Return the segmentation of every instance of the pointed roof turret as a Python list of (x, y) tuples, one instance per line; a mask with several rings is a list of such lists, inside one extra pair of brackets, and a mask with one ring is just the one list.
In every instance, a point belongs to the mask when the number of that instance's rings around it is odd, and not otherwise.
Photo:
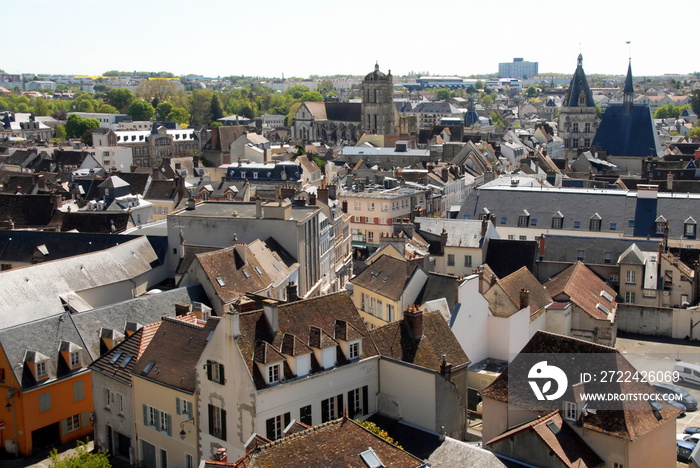
[(577, 68), (573, 76), (563, 103), (563, 107), (595, 107), (595, 103), (582, 66), (583, 55), (579, 53)]
[(631, 58), (630, 60), (624, 87), (624, 95), (623, 100), (624, 110), (623, 108), (624, 114), (631, 114), (632, 108), (634, 101), (634, 91), (632, 75), (631, 68)]

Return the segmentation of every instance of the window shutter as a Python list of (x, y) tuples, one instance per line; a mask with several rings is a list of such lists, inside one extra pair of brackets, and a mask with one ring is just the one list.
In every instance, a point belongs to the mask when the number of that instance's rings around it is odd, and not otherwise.
[(335, 419), (339, 417), (344, 414), (343, 399), (343, 394), (339, 394), (337, 397), (337, 400), (336, 413), (333, 417), (333, 419)]
[(322, 400), (322, 423), (327, 421), (331, 419), (329, 413), (329, 401), (327, 398), (326, 400)]
[(68, 433), (68, 428), (67, 419), (62, 419), (60, 422), (61, 434), (65, 434), (64, 435)]
[(222, 409), (221, 410), (221, 426), (222, 424), (221, 439), (225, 441), (226, 441), (227, 435), (226, 426), (227, 422), (226, 415), (226, 411)]
[(347, 394), (349, 407), (348, 405), (348, 415), (349, 419), (353, 419), (355, 416), (355, 409), (353, 403), (353, 391), (349, 391)]
[(171, 428), (171, 416), (170, 414), (166, 414), (167, 435), (170, 436), (172, 435)]
[(160, 410), (155, 410), (155, 426), (156, 430), (160, 432), (161, 430), (161, 414)]
[(208, 360), (207, 361), (207, 376), (208, 380), (212, 381), (212, 365), (213, 365), (212, 361)]
[(224, 367), (222, 364), (218, 364), (219, 366), (219, 379), (220, 377), (219, 383), (224, 384), (225, 382), (224, 371)]
[(362, 389), (362, 414), (367, 414), (369, 413), (368, 394), (368, 386), (363, 386)]
[(89, 413), (90, 412), (86, 411), (81, 413), (80, 418), (80, 427), (82, 428), (87, 427), (90, 423), (90, 418)]
[(214, 435), (214, 408), (210, 403), (208, 406), (208, 413), (209, 429), (209, 433), (210, 435)]
[(181, 399), (178, 397), (176, 397), (176, 411), (177, 415), (182, 415), (181, 408)]
[(148, 409), (146, 405), (144, 403), (143, 406), (143, 422), (144, 426), (148, 426)]
[(270, 440), (275, 440), (274, 425), (274, 419), (276, 418), (271, 418), (266, 420), (266, 437)]
[(290, 412), (288, 412), (284, 414), (284, 428), (285, 428), (290, 424), (291, 420), (291, 416)]

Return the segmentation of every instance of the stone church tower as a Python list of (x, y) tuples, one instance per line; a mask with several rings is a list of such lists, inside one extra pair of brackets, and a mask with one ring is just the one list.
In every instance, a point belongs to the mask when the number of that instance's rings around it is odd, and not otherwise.
[(563, 102), (560, 112), (558, 134), (564, 141), (564, 156), (570, 160), (576, 158), (580, 149), (586, 149), (590, 148), (596, 133), (598, 125), (598, 120), (595, 103), (582, 66), (583, 57), (579, 53), (578, 64)]
[(362, 82), (362, 103), (361, 107), (362, 117), (362, 129), (367, 133), (390, 135), (395, 134), (395, 118), (394, 116), (396, 112), (393, 101), (393, 81), (391, 73), (385, 74), (379, 71), (379, 67), (377, 63), (373, 72), (367, 75)]

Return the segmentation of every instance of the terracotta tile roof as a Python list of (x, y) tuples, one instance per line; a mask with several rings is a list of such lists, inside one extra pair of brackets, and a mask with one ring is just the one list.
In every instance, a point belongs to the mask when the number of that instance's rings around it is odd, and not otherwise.
[[(577, 365), (585, 364), (585, 360), (570, 363), (569, 354), (595, 353), (595, 358), (606, 371), (635, 374), (636, 370), (618, 351), (613, 348), (570, 337), (538, 330), (504, 372), (499, 375), (493, 383), (481, 391), (481, 396), (505, 403), (512, 407), (525, 409), (541, 416), (560, 409), (561, 401), (536, 401), (530, 387), (522, 382), (516, 382), (509, 386), (509, 373), (511, 369), (521, 370), (532, 366), (528, 354), (545, 354), (556, 361), (557, 356), (561, 356), (560, 368), (565, 368), (569, 375), (580, 375)], [(590, 413), (584, 416), (577, 422), (584, 428), (632, 441), (675, 419), (679, 411), (667, 403), (663, 403), (658, 419), (647, 402), (626, 400), (619, 402), (623, 409), (600, 409), (594, 414)], [(604, 391), (629, 394), (656, 394), (649, 383), (638, 381), (606, 385)], [(571, 389), (563, 398), (574, 402), (576, 392)], [(580, 372), (589, 371), (589, 368), (581, 368)], [(547, 362), (557, 366), (558, 362)], [(588, 384), (593, 387), (597, 384)]]
[[(191, 393), (196, 390), (196, 373), (195, 366), (201, 354), (209, 339), (211, 333), (219, 323), (219, 317), (211, 317), (203, 327), (186, 321), (175, 318), (165, 317), (161, 323), (133, 370), (134, 375)], [(148, 372), (143, 372), (150, 362), (154, 363)]]
[(439, 312), (422, 312), (422, 335), (418, 340), (414, 335), (409, 322), (406, 318), (375, 329), (370, 332), (380, 354), (401, 361), (414, 364), (435, 371), (439, 371), (442, 363), (442, 354), (446, 355), (448, 363), (455, 367), (469, 363), (468, 358), (443, 317)]
[(242, 135), (247, 132), (246, 128), (243, 126), (223, 126), (219, 127), (215, 127), (212, 129), (210, 145), (212, 150), (221, 151), (225, 152), (230, 150), (230, 145), (238, 138)]
[(390, 468), (397, 467), (416, 468), (424, 465), (422, 460), (368, 431), (353, 420), (343, 418), (291, 434), (268, 444), (260, 446), (236, 462), (235, 468), (305, 467), (304, 468), (348, 467), (367, 468), (361, 454), (371, 449), (384, 467)]
[[(617, 293), (602, 280), (591, 270), (579, 261), (545, 283), (544, 287), (554, 300), (561, 301), (569, 300), (586, 312), (593, 318), (614, 321), (617, 307), (616, 297)], [(598, 306), (599, 304), (605, 307), (611, 314), (607, 313)], [(610, 302), (601, 291), (614, 299)]]
[(604, 461), (563, 421), (559, 412), (557, 411), (512, 429), (489, 441), (485, 444), (492, 446), (506, 438), (512, 438), (525, 431), (532, 431), (565, 466), (574, 468), (597, 467), (603, 465)]
[(525, 267), (521, 267), (520, 269), (499, 280), (498, 283), (514, 304), (519, 308), (520, 302), (520, 291), (524, 289), (528, 290), (529, 303), (531, 314), (531, 320), (537, 317), (544, 311), (546, 306), (552, 303), (552, 299), (548, 292), (532, 273)]
[(250, 250), (246, 244), (240, 243), (234, 246), (211, 252), (197, 254), (195, 261), (199, 263), (212, 285), (221, 301), (225, 303), (231, 302), (245, 294), (258, 292), (268, 287), (272, 282), (260, 263)]
[(383, 255), (350, 281), (354, 284), (391, 299), (395, 301), (399, 299), (403, 293), (407, 282), (415, 270), (416, 266), (387, 255)]
[[(294, 346), (303, 344), (309, 347), (319, 345), (334, 345), (338, 342), (333, 337), (337, 320), (345, 321), (359, 332), (364, 337), (362, 347), (363, 358), (375, 356), (379, 353), (366, 329), (363, 321), (351, 299), (345, 292), (333, 294), (277, 306), (278, 314), (278, 332), (273, 334), (262, 310), (239, 313), (240, 336), (236, 338), (236, 342), (257, 388), (265, 388), (266, 385), (255, 364), (255, 352), (260, 342), (265, 342), (284, 354), (283, 346), (285, 334), (292, 335), (302, 341)], [(337, 363), (342, 366), (347, 362), (339, 349)], [(312, 373), (322, 370), (312, 356)]]
[(272, 346), (271, 344), (264, 341), (261, 341), (256, 344), (254, 355), (254, 361), (259, 363), (266, 364), (283, 361), (285, 360), (285, 357)]

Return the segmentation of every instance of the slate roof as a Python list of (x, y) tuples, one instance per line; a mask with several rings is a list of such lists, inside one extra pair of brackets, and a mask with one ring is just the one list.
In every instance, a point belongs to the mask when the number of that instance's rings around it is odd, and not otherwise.
[[(144, 329), (142, 328), (96, 360), (89, 366), (92, 371), (102, 374), (123, 384), (131, 386), (133, 369), (140, 355), (139, 351), (143, 340), (145, 339), (144, 333)], [(158, 327), (161, 322), (158, 322), (152, 325)]]
[(155, 252), (145, 237), (140, 237), (111, 248), (96, 252), (49, 262), (45, 262), (28, 267), (8, 270), (0, 273), (0, 279), (7, 290), (14, 293), (0, 295), (0, 327), (4, 328), (64, 312), (64, 301), (79, 311), (93, 308), (75, 292), (130, 279), (150, 271), (157, 260)]
[(0, 193), (0, 221), (6, 221), (11, 218), (14, 223), (15, 227), (30, 226), (46, 226), (50, 224), (56, 209), (55, 201), (53, 195), (19, 195)]
[(482, 222), (478, 220), (427, 218), (428, 217), (417, 217), (414, 222), (420, 225), (419, 234), (421, 231), (436, 235), (440, 235), (444, 229), (447, 233), (447, 240), (446, 247), (481, 248), (484, 238), (481, 236)]
[(592, 93), (588, 84), (586, 76), (582, 66), (583, 55), (579, 54), (576, 70), (570, 82), (569, 87), (562, 103), (562, 107), (578, 107), (578, 99), (581, 92), (583, 92), (586, 98), (586, 107), (595, 107), (595, 104)]
[(178, 192), (176, 182), (173, 180), (153, 180), (144, 196), (145, 199), (169, 200), (173, 200), (177, 198), (177, 194)]
[[(530, 388), (522, 382), (515, 382), (509, 386), (509, 374), (519, 368), (530, 369), (531, 363), (526, 356), (540, 353), (548, 355), (548, 364), (564, 368), (572, 375), (577, 375), (578, 369), (568, 356), (575, 354), (593, 353), (600, 368), (608, 371), (636, 373), (636, 369), (618, 352), (613, 348), (574, 338), (538, 330), (504, 372), (497, 377), (492, 384), (481, 391), (481, 396), (505, 403), (511, 406), (532, 411), (542, 416), (560, 409), (560, 400), (545, 402), (536, 400)], [(652, 408), (645, 403), (621, 401), (622, 409), (598, 409), (596, 414), (589, 413), (581, 417), (578, 422), (583, 428), (631, 441), (639, 438), (670, 421), (674, 424), (679, 411), (667, 403), (663, 403), (657, 419)], [(615, 388), (616, 393), (641, 394), (655, 394), (655, 390), (647, 382), (632, 381), (606, 386), (607, 392)], [(585, 363), (585, 360), (575, 361)]]
[(115, 234), (123, 232), (127, 229), (130, 218), (130, 213), (126, 212), (111, 211), (107, 212), (89, 211), (81, 211), (77, 212), (63, 212), (61, 218), (61, 231), (76, 231), (82, 233), (105, 234)]
[[(544, 284), (547, 292), (558, 301), (569, 300), (595, 319), (614, 321), (617, 307), (617, 292), (609, 286), (592, 271), (581, 262), (577, 262), (560, 273)], [(609, 301), (600, 291), (605, 291), (614, 301)], [(609, 313), (602, 310), (599, 305), (603, 306)]]
[(147, 295), (97, 308), (76, 314), (72, 314), (71, 318), (82, 337), (87, 351), (94, 360), (100, 356), (100, 336), (102, 331), (111, 330), (126, 335), (127, 323), (137, 324), (142, 327), (159, 321), (164, 317), (175, 317), (175, 304), (189, 304), (197, 302), (209, 306), (209, 301), (204, 290), (200, 284), (166, 291), (156, 294)]
[(44, 256), (44, 260), (54, 260), (103, 250), (137, 238), (139, 236), (124, 235), (67, 233), (48, 231), (0, 231), (0, 258), (4, 263), (17, 262), (31, 262), (33, 254), (38, 246), (44, 245), (49, 253)]
[(421, 304), (438, 299), (444, 298), (448, 305), (449, 310), (452, 311), (456, 305), (459, 286), (462, 281), (459, 277), (433, 272), (428, 272), (428, 278), (423, 288), (419, 294), (415, 302)]
[[(53, 382), (57, 379), (85, 371), (87, 366), (92, 360), (78, 331), (66, 313), (12, 326), (6, 326), (0, 330), (0, 343), (8, 363), (12, 363), (13, 367), (9, 371), (14, 373), (17, 381), (21, 383), (23, 389), (27, 389)], [(49, 379), (37, 382), (25, 361), (28, 353), (42, 355), (47, 358), (46, 367)], [(79, 352), (81, 364), (80, 369), (70, 370), (60, 355), (59, 348), (63, 341), (72, 343), (80, 348)]]
[(248, 247), (260, 264), (260, 266), (267, 274), (275, 286), (288, 279), (293, 270), (299, 267), (299, 265), (291, 254), (286, 251), (274, 238), (270, 237), (264, 241), (257, 239), (249, 244)]
[[(364, 468), (368, 466), (360, 454), (371, 449), (384, 467), (416, 468), (425, 466), (422, 460), (416, 457), (367, 430), (351, 419), (342, 418), (285, 436), (281, 439), (260, 446), (237, 461), (235, 467), (242, 468), (298, 467), (303, 468), (349, 467)], [(204, 463), (207, 468), (217, 466)]]
[(458, 113), (457, 108), (451, 104), (443, 101), (444, 102), (422, 102), (417, 105), (411, 110), (407, 113), (419, 114), (420, 113), (427, 113), (454, 114)]
[[(165, 317), (133, 369), (133, 375), (153, 381), (169, 387), (193, 394), (196, 389), (196, 365), (212, 333), (221, 320), (217, 317), (211, 317), (207, 320), (206, 324), (202, 326), (173, 318)], [(155, 364), (145, 373), (146, 366), (151, 362)]]
[[(296, 336), (306, 346), (326, 347), (337, 342), (332, 338), (335, 334), (337, 321), (343, 321), (349, 324), (363, 336), (362, 351), (363, 358), (374, 356), (378, 354), (361, 317), (349, 296), (344, 292), (286, 304), (278, 305), (278, 330), (276, 334), (272, 334), (262, 310), (239, 313), (241, 336), (235, 340), (257, 388), (261, 389), (267, 386), (255, 363), (255, 352), (261, 341), (270, 344), (280, 353), (284, 334)], [(326, 339), (322, 343), (312, 339), (312, 328), (317, 328)], [(320, 366), (312, 355), (312, 372), (321, 371)], [(339, 366), (348, 363), (337, 348), (338, 356), (337, 361)], [(285, 376), (290, 377), (290, 372), (285, 365)]]
[(413, 274), (417, 267), (408, 262), (397, 259), (388, 255), (384, 255), (371, 264), (362, 272), (349, 281), (355, 285), (359, 286), (387, 297), (395, 301), (399, 299), (403, 293), (407, 282)]
[(527, 241), (503, 239), (490, 239), (485, 258), (485, 263), (487, 263), (498, 277), (503, 278), (524, 267), (533, 272), (535, 268), (535, 261), (537, 257), (538, 246), (536, 241)]
[(664, 155), (649, 105), (632, 105), (630, 113), (625, 113), (624, 104), (610, 104), (606, 109), (592, 143), (593, 147), (607, 152), (608, 156), (628, 156), (644, 158), (650, 156), (657, 157)]
[(149, 182), (151, 179), (151, 174), (146, 172), (121, 172), (117, 175), (130, 186), (130, 189), (133, 194), (139, 194), (144, 195)]
[(516, 427), (487, 442), (486, 445), (492, 446), (492, 450), (499, 451), (494, 445), (509, 437), (511, 441), (515, 440), (514, 446), (517, 446), (518, 435), (525, 431), (530, 431), (540, 440), (543, 446), (532, 448), (540, 450), (548, 450), (556, 457), (563, 466), (574, 468), (591, 468), (604, 465), (604, 461), (591, 449), (581, 437), (564, 422), (559, 412), (553, 412), (543, 417)]
[(444, 318), (439, 312), (422, 312), (422, 334), (420, 338), (415, 337), (406, 319), (396, 321), (371, 330), (370, 334), (376, 345), (378, 350), (381, 355), (439, 372), (442, 362), (442, 356), (446, 354), (448, 363), (452, 364), (453, 368), (468, 364), (469, 360)]
[(211, 133), (210, 145), (212, 150), (225, 152), (230, 150), (230, 146), (233, 142), (247, 131), (246, 127), (242, 126), (230, 126), (226, 125), (224, 126), (212, 128)]
[(631, 239), (603, 237), (590, 237), (546, 235), (545, 240), (544, 262), (559, 262), (572, 264), (577, 261), (577, 250), (584, 250), (584, 262), (588, 265), (601, 265), (606, 264), (605, 258), (606, 252), (610, 252), (611, 266), (615, 263), (624, 251), (634, 244), (646, 251), (658, 251), (659, 240)]

